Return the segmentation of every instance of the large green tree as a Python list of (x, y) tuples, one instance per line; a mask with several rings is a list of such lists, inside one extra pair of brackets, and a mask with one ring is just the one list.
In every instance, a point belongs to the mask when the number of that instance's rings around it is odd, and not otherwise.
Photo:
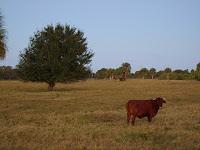
[(31, 37), (29, 45), (20, 56), (20, 61), (17, 67), (19, 74), (20, 78), (24, 80), (31, 81), (35, 81), (46, 82), (49, 86), (49, 90), (53, 90), (56, 82), (69, 82), (84, 79), (88, 77), (90, 73), (89, 65), (91, 61), (93, 54), (88, 48), (88, 44), (85, 37), (84, 38), (84, 33), (74, 27), (67, 25), (61, 25), (59, 24), (54, 27), (53, 25), (49, 25), (42, 30), (35, 33), (33, 37)]
[(0, 59), (4, 59), (6, 54), (6, 50), (5, 37), (6, 37), (5, 32), (5, 28), (3, 26), (3, 17), (0, 12)]

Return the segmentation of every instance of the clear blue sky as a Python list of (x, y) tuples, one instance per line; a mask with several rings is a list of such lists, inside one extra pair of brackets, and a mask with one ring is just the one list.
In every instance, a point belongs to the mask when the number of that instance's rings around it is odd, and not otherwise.
[(129, 62), (133, 68), (132, 71), (135, 71), (145, 67), (149, 68), (154, 67), (159, 70), (170, 66), (173, 69), (190, 69), (195, 68), (197, 63), (200, 62), (200, 0), (0, 0), (0, 8), (3, 15), (8, 38), (7, 40), (8, 50), (8, 55), (4, 61), (0, 61), (0, 65), (9, 65), (14, 66), (18, 63), (20, 51), (21, 51), (28, 46), (29, 39), (36, 31), (41, 29), (48, 24), (54, 24), (59, 23), (72, 25), (82, 30), (85, 34), (88, 40), (89, 46), (95, 53), (92, 63), (92, 69), (95, 71), (103, 67), (116, 67), (120, 66), (122, 62)]

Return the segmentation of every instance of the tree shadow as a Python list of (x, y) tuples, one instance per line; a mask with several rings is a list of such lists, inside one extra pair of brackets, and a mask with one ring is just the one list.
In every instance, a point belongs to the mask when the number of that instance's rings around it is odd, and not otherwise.
[(58, 87), (56, 87), (51, 91), (47, 89), (49, 88), (44, 89), (46, 88), (29, 88), (19, 89), (18, 91), (26, 92), (35, 93), (48, 93), (61, 92), (65, 92), (80, 91), (86, 91), (90, 89), (82, 88), (78, 88), (78, 87), (76, 88), (72, 87), (74, 88), (66, 87), (60, 87), (62, 88)]

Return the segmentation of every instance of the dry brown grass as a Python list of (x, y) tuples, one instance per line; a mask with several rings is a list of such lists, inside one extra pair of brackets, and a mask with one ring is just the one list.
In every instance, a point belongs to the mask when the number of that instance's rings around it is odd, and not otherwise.
[[(187, 149), (191, 150), (200, 149), (200, 82), (194, 81), (174, 81), (142, 80), (129, 80), (124, 82), (100, 80), (92, 80), (88, 81), (69, 84), (57, 84), (54, 92), (47, 92), (47, 85), (40, 83), (25, 83), (17, 81), (0, 81), (0, 149), (17, 149), (22, 150), (33, 149), (37, 150), (42, 149), (96, 149), (167, 149), (171, 150), (176, 149)], [(141, 99), (157, 97), (158, 96), (167, 97), (167, 102), (163, 109), (160, 110), (158, 114), (151, 123), (148, 123), (146, 118), (142, 119), (136, 119), (135, 126), (126, 126), (126, 120), (125, 103), (130, 99)]]

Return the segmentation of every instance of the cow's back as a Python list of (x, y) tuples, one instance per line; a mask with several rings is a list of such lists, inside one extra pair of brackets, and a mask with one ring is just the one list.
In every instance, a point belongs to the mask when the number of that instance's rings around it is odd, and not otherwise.
[(152, 107), (152, 103), (151, 100), (129, 100), (127, 103), (127, 112), (133, 115), (135, 115), (139, 117), (143, 117), (147, 115), (148, 115), (148, 114)]

